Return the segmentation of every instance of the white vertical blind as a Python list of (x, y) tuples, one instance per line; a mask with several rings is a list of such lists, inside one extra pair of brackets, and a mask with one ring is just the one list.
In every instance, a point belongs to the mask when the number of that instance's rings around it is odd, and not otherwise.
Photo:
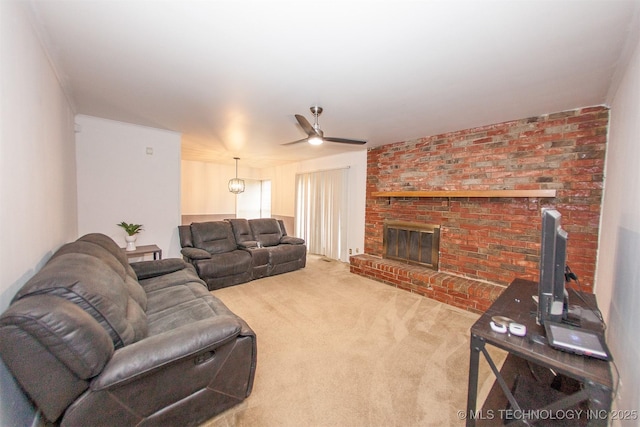
[(330, 170), (300, 174), (296, 174), (296, 235), (303, 237), (306, 241), (309, 253), (322, 255), (339, 260), (346, 250), (348, 203), (348, 169)]

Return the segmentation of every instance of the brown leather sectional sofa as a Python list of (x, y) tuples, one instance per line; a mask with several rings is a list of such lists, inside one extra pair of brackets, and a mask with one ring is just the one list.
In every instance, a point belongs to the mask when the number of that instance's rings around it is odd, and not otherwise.
[(201, 278), (206, 282), (210, 290), (238, 284), (264, 277), (283, 273), (306, 267), (306, 247), (304, 240), (287, 235), (283, 222), (272, 218), (262, 218), (260, 219), (231, 219), (223, 221), (200, 222), (178, 227), (183, 256), (185, 260), (193, 265)]
[(250, 327), (210, 293), (191, 265), (180, 259), (169, 259), (129, 264), (125, 255), (113, 240), (103, 234), (90, 234), (61, 247), (42, 268), (19, 290), (10, 306), (0, 317), (0, 356), (19, 383), (48, 420), (66, 426), (197, 425), (245, 399), (251, 393), (256, 366), (256, 337)]

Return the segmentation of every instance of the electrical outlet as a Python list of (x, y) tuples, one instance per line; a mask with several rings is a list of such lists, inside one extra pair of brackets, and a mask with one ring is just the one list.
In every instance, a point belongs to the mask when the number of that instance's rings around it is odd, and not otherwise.
[(352, 249), (350, 247), (349, 251), (349, 255), (353, 254), (352, 253)]
[(359, 248), (356, 248), (356, 253), (359, 253)]

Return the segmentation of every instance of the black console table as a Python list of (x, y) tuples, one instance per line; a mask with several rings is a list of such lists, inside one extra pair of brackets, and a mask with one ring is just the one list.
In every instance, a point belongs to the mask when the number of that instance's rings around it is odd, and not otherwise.
[[(470, 358), (466, 426), (476, 426), (476, 420), (486, 415), (477, 410), (478, 367), (480, 353), (484, 355), (513, 410), (524, 413), (484, 346), (489, 344), (502, 349), (513, 355), (580, 381), (583, 385), (581, 390), (547, 406), (540, 409), (539, 413), (550, 413), (567, 409), (583, 401), (589, 401), (590, 414), (589, 425), (607, 425), (612, 399), (613, 381), (609, 362), (572, 354), (554, 349), (545, 342), (535, 342), (530, 339), (534, 336), (545, 336), (544, 328), (536, 323), (536, 305), (531, 296), (537, 295), (537, 283), (516, 278), (509, 286), (471, 328)], [(494, 332), (490, 326), (492, 316), (506, 316), (527, 327), (527, 335), (522, 337)], [(595, 295), (590, 294), (581, 294), (590, 307), (596, 307)], [(575, 295), (572, 298), (570, 290), (570, 304), (583, 305), (583, 301)], [(513, 425), (527, 425), (529, 421), (534, 425), (533, 420), (514, 419)], [(497, 419), (499, 414), (492, 413)]]

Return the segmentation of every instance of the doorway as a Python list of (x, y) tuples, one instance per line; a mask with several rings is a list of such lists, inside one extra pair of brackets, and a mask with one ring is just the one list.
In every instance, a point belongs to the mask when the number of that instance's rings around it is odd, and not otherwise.
[(245, 191), (237, 195), (236, 200), (236, 218), (244, 218), (248, 219), (261, 218), (271, 218), (271, 180), (257, 180), (245, 179)]

